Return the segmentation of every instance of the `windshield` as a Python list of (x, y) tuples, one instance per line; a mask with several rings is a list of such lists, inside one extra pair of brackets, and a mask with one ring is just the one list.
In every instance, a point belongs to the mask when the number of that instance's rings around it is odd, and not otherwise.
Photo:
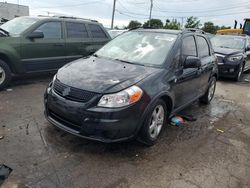
[(119, 35), (123, 33), (124, 32), (126, 31), (122, 30), (124, 31), (117, 31), (111, 30), (107, 32), (110, 34), (111, 38), (114, 38)]
[(13, 19), (0, 26), (0, 28), (2, 28), (3, 29), (11, 34), (18, 35), (20, 34), (28, 28), (38, 20), (37, 18), (23, 17), (19, 17), (14, 19)]
[(118, 59), (122, 61), (126, 61), (131, 63), (147, 65), (159, 65), (163, 64), (165, 59), (173, 44), (177, 37), (177, 35), (164, 33), (148, 32), (132, 31), (119, 36), (110, 42), (98, 51), (96, 55), (108, 58), (114, 59)]
[(214, 36), (216, 37), (211, 38), (212, 45), (215, 47), (225, 48), (236, 49), (243, 49), (245, 44), (245, 39), (241, 37), (233, 36)]

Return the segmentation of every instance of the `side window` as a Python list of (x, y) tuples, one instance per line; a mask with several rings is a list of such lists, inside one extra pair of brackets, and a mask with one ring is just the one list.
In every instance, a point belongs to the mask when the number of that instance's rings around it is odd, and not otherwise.
[(67, 37), (70, 38), (87, 38), (89, 37), (88, 34), (85, 24), (81, 23), (67, 22), (66, 23)]
[(210, 52), (209, 54), (209, 47), (207, 42), (205, 38), (200, 36), (197, 36), (197, 44), (198, 52), (200, 57), (205, 57), (209, 56)]
[(42, 31), (44, 35), (44, 38), (50, 39), (54, 38), (52, 39), (58, 39), (62, 38), (62, 29), (61, 22), (49, 22), (45, 23), (38, 27), (35, 31)]
[(189, 56), (197, 56), (197, 52), (196, 47), (195, 40), (193, 36), (187, 36), (189, 37), (185, 37), (182, 42), (182, 55)]
[(92, 34), (93, 38), (107, 38), (106, 34), (105, 33), (99, 25), (91, 24), (89, 24), (89, 27)]

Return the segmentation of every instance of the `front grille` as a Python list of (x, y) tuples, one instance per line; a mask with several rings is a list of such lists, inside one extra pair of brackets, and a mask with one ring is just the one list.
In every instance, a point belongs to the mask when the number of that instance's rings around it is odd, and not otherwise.
[(49, 109), (48, 111), (49, 115), (51, 118), (65, 126), (66, 126), (74, 130), (79, 131), (80, 131), (80, 127), (81, 129), (80, 125), (76, 124), (76, 123), (71, 121), (71, 120), (65, 118), (54, 112)]
[[(92, 92), (83, 90), (76, 88), (68, 86), (62, 83), (58, 80), (56, 79), (53, 85), (53, 90), (59, 95), (65, 98), (73, 101), (82, 102), (87, 102), (91, 100), (91, 99), (97, 95), (97, 93)], [(65, 92), (66, 91), (68, 92)]]

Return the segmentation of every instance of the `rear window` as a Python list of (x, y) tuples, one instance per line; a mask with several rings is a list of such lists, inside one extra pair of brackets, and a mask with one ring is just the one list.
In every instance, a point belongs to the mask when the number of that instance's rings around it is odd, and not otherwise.
[(106, 34), (105, 33), (102, 28), (98, 25), (93, 24), (89, 24), (89, 27), (92, 34), (93, 38), (107, 38)]
[(68, 22), (66, 23), (67, 37), (70, 38), (87, 38), (89, 37), (88, 34), (85, 24), (81, 23)]

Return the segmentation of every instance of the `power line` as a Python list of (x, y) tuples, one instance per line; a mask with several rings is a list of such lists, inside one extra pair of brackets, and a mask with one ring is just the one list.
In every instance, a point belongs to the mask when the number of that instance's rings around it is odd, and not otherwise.
[(140, 17), (140, 18), (137, 16), (132, 16), (123, 12), (116, 9), (116, 11), (120, 14), (131, 18), (138, 19), (149, 19), (146, 17)]
[(178, 11), (171, 9), (166, 9), (164, 10), (158, 7), (156, 8), (160, 9), (157, 11), (162, 12), (177, 13), (196, 13), (211, 12), (216, 12), (226, 10), (240, 8), (244, 7), (243, 8), (249, 5), (250, 7), (250, 3), (249, 2), (245, 4), (246, 3), (244, 3), (240, 5), (239, 4), (232, 6), (220, 8), (214, 9), (216, 8), (210, 9), (200, 10), (199, 8), (199, 10), (183, 11)]
[(94, 4), (99, 3), (103, 3), (102, 0), (98, 0), (98, 1), (87, 2), (83, 3), (67, 5), (56, 6), (48, 7), (36, 7), (33, 9), (43, 9), (58, 8), (62, 8), (73, 7), (85, 5)]
[[(235, 15), (245, 13), (249, 13), (250, 11), (250, 10), (246, 11), (234, 12), (221, 14), (205, 15), (194, 15), (197, 17), (204, 17), (202, 18), (209, 17), (221, 16), (230, 15)], [(177, 17), (175, 18), (180, 17), (178, 18), (185, 17), (189, 17), (190, 15), (177, 16), (171, 15), (162, 16), (158, 15), (154, 15), (153, 17), (160, 18), (164, 18), (162, 17), (167, 18), (172, 17), (174, 18)], [(119, 11), (127, 14), (136, 15), (143, 16), (147, 16), (146, 14), (136, 13), (130, 11), (130, 12), (123, 11)]]

